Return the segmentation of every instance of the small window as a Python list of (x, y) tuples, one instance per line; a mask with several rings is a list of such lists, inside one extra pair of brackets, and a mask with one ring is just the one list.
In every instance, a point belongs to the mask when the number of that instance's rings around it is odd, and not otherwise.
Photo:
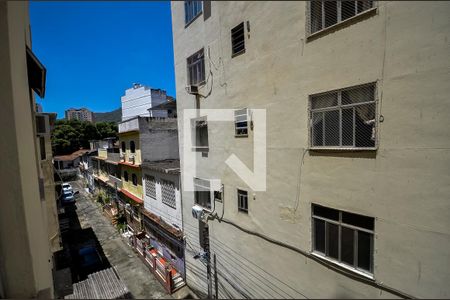
[(194, 120), (195, 132), (194, 147), (196, 151), (208, 151), (209, 147), (208, 140), (208, 130), (207, 121), (205, 120)]
[(138, 182), (137, 175), (136, 174), (132, 174), (132, 182), (134, 186), (137, 186)]
[(247, 108), (239, 110), (235, 110), (234, 114), (235, 120), (235, 136), (248, 136), (248, 110)]
[(124, 181), (128, 182), (128, 172), (126, 171), (124, 171)]
[(308, 26), (309, 30), (309, 35), (332, 26), (357, 15), (374, 7), (373, 1), (313, 1), (309, 2), (309, 22)]
[(43, 136), (39, 136), (40, 148), (40, 150), (41, 160), (45, 160), (46, 158), (46, 153), (45, 142), (45, 138)]
[(126, 151), (126, 145), (124, 141), (122, 141), (121, 146), (122, 152), (125, 153)]
[(192, 55), (188, 58), (187, 59), (187, 63), (188, 81), (190, 85), (197, 86), (201, 85), (205, 80), (205, 73), (204, 54), (204, 50), (202, 47), (202, 49), (198, 51)]
[(345, 264), (355, 269), (369, 273), (373, 273), (373, 247), (374, 225), (374, 218), (348, 212), (342, 211), (313, 204), (312, 209), (313, 235), (313, 250), (323, 255)]
[(166, 180), (162, 180), (161, 182), (161, 186), (162, 202), (170, 207), (175, 208), (176, 208), (175, 188), (175, 186), (173, 182)]
[(135, 142), (134, 141), (130, 141), (130, 151), (131, 153), (135, 153)]
[(185, 11), (185, 24), (187, 25), (193, 21), (196, 17), (202, 13), (202, 1), (184, 1)]
[(243, 190), (238, 189), (237, 192), (238, 206), (238, 210), (242, 212), (248, 213), (248, 192)]
[(156, 186), (155, 177), (151, 176), (145, 175), (145, 192), (146, 196), (147, 196), (155, 200), (156, 200)]
[(242, 22), (231, 30), (231, 35), (232, 53), (232, 57), (245, 53), (245, 37), (244, 26), (244, 22)]
[(199, 205), (208, 209), (211, 209), (211, 198), (210, 181), (204, 179), (194, 178), (194, 197), (195, 203)]
[(314, 95), (310, 97), (310, 121), (311, 147), (317, 149), (321, 148), (362, 149), (375, 149), (376, 143), (376, 118), (375, 83)]

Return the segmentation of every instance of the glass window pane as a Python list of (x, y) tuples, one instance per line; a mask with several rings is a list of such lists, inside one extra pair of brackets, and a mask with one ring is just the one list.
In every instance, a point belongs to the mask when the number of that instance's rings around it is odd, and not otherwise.
[(353, 266), (354, 264), (354, 230), (345, 227), (341, 227), (341, 261)]
[(325, 28), (335, 24), (337, 23), (337, 1), (324, 1), (325, 24)]
[(366, 229), (373, 230), (374, 228), (374, 218), (361, 215), (347, 212), (342, 212), (342, 222), (351, 225), (364, 228)]
[(375, 88), (374, 84), (370, 84), (372, 85), (368, 85), (361, 87), (345, 90), (341, 92), (342, 102), (343, 105), (359, 103), (374, 101), (375, 99)]
[(325, 126), (325, 146), (339, 146), (339, 125), (340, 127), (339, 120), (339, 111), (335, 110), (337, 111), (330, 111), (324, 112)]
[(311, 8), (311, 13), (310, 17), (311, 27), (310, 26), (311, 33), (313, 33), (322, 29), (322, 2), (320, 1), (312, 1), (310, 2)]
[(353, 108), (348, 108), (350, 109), (343, 109), (342, 112), (342, 145), (345, 146), (353, 146)]
[(329, 208), (318, 205), (313, 205), (313, 215), (322, 217), (338, 221), (339, 219), (339, 211), (334, 209)]
[(370, 272), (372, 271), (372, 256), (371, 245), (373, 237), (373, 234), (368, 233), (360, 231), (358, 231), (358, 262), (357, 266), (362, 269), (366, 270)]
[(355, 107), (355, 147), (375, 147), (375, 103), (365, 105), (360, 105)]
[(323, 146), (323, 114), (324, 113), (321, 112), (317, 113), (312, 113), (312, 146)]
[(325, 253), (325, 221), (317, 219), (314, 219), (314, 250), (319, 251), (323, 253)]
[(338, 102), (338, 100), (337, 102), (338, 96), (337, 92), (331, 92), (333, 93), (322, 94), (324, 95), (313, 96), (311, 99), (311, 108), (314, 109), (322, 108), (331, 107), (337, 106)]
[(333, 258), (338, 259), (338, 250), (339, 242), (338, 244), (339, 236), (339, 232), (338, 225), (333, 224), (329, 223), (326, 223), (327, 227), (327, 255)]
[(341, 19), (344, 20), (345, 20), (355, 15), (356, 13), (355, 1), (341, 1)]

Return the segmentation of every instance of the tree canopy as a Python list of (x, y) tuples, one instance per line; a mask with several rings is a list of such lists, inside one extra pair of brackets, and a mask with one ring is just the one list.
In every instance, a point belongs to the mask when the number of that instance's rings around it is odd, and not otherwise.
[(89, 141), (103, 139), (109, 137), (117, 137), (117, 130), (118, 132), (117, 124), (113, 122), (100, 122), (95, 124), (88, 122), (82, 122), (78, 120), (57, 120), (53, 129), (51, 137), (53, 153), (55, 155), (63, 155), (73, 153), (81, 148), (88, 149), (90, 146)]

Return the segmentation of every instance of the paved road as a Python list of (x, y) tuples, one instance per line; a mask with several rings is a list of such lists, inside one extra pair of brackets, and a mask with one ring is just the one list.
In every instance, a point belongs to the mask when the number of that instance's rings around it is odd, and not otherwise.
[(172, 297), (167, 294), (161, 285), (150, 271), (143, 263), (137, 255), (126, 243), (107, 218), (102, 214), (101, 209), (91, 198), (91, 197), (82, 187), (79, 181), (71, 182), (75, 190), (79, 190), (80, 194), (76, 203), (78, 218), (82, 228), (92, 227), (95, 234), (102, 247), (104, 253), (109, 262), (116, 270), (132, 294), (134, 298), (159, 299), (169, 299)]

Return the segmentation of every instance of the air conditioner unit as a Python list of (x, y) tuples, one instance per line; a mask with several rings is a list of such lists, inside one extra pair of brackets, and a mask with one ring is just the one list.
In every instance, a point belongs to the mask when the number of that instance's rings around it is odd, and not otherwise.
[(186, 90), (189, 94), (198, 95), (198, 86), (194, 85), (188, 85), (187, 87), (186, 85)]
[(192, 215), (195, 219), (199, 219), (199, 220), (203, 217), (204, 211), (203, 212), (203, 207), (202, 207), (198, 205), (194, 205), (192, 208)]

